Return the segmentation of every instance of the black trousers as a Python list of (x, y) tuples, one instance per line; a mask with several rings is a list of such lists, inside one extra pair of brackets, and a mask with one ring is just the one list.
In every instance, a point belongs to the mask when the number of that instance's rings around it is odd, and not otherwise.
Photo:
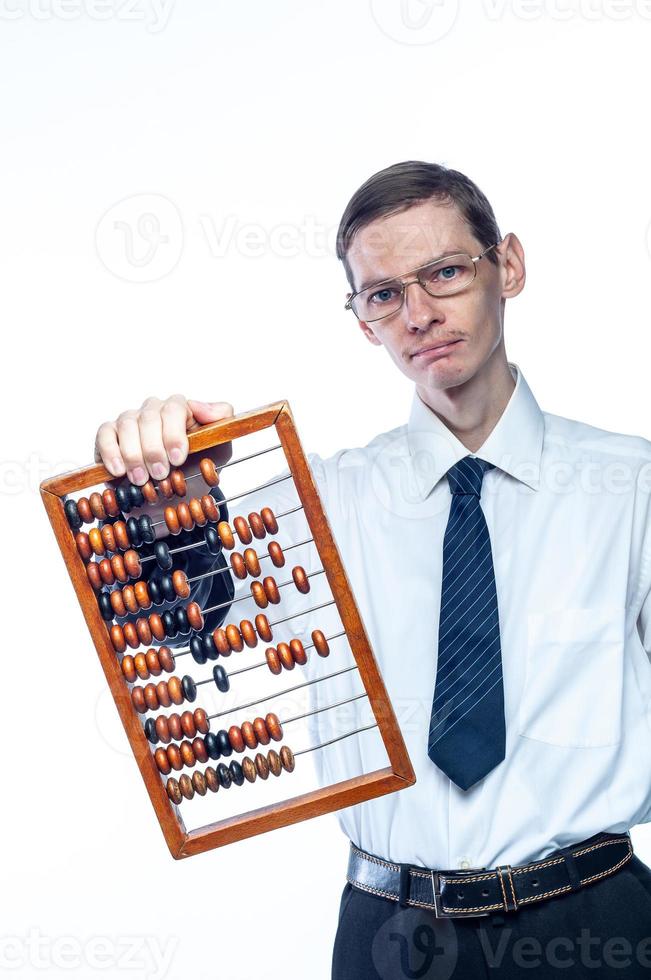
[(621, 977), (627, 980), (651, 980), (651, 869), (635, 855), (616, 873), (578, 891), (521, 908), (516, 912), (469, 919), (436, 919), (433, 912), (413, 907), (401, 908), (397, 902), (359, 890), (346, 883), (342, 895), (332, 961), (332, 980), (507, 980), (526, 977), (583, 980)]

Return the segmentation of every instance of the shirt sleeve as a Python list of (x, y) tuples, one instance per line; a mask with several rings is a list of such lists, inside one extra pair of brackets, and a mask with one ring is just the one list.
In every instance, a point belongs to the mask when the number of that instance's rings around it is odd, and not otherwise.
[(649, 588), (645, 598), (639, 615), (637, 621), (637, 627), (640, 638), (651, 664), (651, 588)]

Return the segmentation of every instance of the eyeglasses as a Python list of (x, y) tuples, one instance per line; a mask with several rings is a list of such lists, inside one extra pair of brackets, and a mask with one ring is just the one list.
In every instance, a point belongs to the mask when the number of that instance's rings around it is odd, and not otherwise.
[(351, 309), (358, 319), (367, 322), (372, 322), (394, 314), (403, 306), (407, 286), (418, 282), (427, 293), (434, 297), (451, 295), (464, 289), (476, 278), (478, 261), (500, 243), (494, 243), (474, 258), (466, 253), (457, 253), (441, 257), (406, 274), (416, 278), (406, 281), (399, 279), (387, 279), (352, 294), (345, 304), (345, 309)]

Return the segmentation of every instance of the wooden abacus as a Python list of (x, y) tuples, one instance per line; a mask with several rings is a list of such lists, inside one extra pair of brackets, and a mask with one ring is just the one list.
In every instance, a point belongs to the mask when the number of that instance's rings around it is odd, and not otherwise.
[[(274, 426), (283, 453), (304, 515), (323, 568), (308, 572), (297, 564), (286, 582), (277, 583), (272, 575), (261, 576), (261, 559), (270, 559), (275, 569), (283, 568), (288, 547), (271, 540), (264, 555), (249, 546), (275, 532), (285, 515), (268, 508), (222, 521), (222, 504), (246, 497), (247, 490), (220, 501), (210, 494), (185, 500), (192, 477), (199, 474), (211, 488), (220, 483), (221, 470), (261, 454), (243, 454), (218, 467), (210, 456), (202, 457), (195, 475), (174, 469), (166, 479), (139, 487), (114, 480), (102, 465), (94, 465), (43, 481), (39, 489), (125, 730), (169, 848), (177, 859), (403, 789), (416, 781), (413, 769), (286, 400), (200, 428), (189, 435), (189, 457)], [(186, 800), (293, 771), (297, 755), (288, 745), (214, 766), (177, 776), (170, 774), (282, 740), (284, 724), (298, 719), (280, 719), (273, 712), (213, 733), (210, 716), (203, 707), (145, 718), (146, 712), (194, 702), (202, 685), (214, 684), (218, 691), (228, 691), (231, 676), (259, 667), (277, 675), (307, 662), (308, 650), (325, 659), (335, 638), (344, 636), (354, 659), (354, 665), (295, 686), (304, 687), (354, 669), (358, 672), (376, 722), (330, 740), (337, 741), (377, 727), (390, 765), (276, 803), (187, 830), (180, 809)], [(214, 609), (201, 609), (196, 602), (181, 604), (190, 594), (192, 584), (183, 571), (173, 567), (174, 553), (196, 545), (175, 549), (172, 537), (156, 539), (156, 528), (147, 513), (126, 518), (130, 510), (158, 502), (169, 497), (163, 518), (170, 536), (200, 526), (210, 554), (230, 554), (229, 563), (208, 575), (230, 573), (240, 580), (253, 576), (249, 595), (260, 609), (254, 623), (244, 620), (202, 633), (205, 615)], [(278, 605), (284, 587), (308, 595), (312, 575), (325, 575), (343, 629), (330, 636), (315, 628), (308, 645), (297, 638), (277, 640), (274, 629), (294, 617), (269, 617), (263, 610)], [(188, 653), (200, 665), (255, 646), (261, 641), (268, 645), (261, 663), (229, 672), (217, 661), (206, 678), (174, 675), (179, 657)], [(153, 560), (164, 573), (159, 580), (141, 581), (142, 565)], [(188, 650), (173, 652), (164, 640), (188, 633)], [(106, 483), (105, 490), (75, 499), (71, 494)], [(162, 614), (145, 612), (165, 600), (176, 603)], [(137, 613), (137, 618), (120, 625), (113, 620)], [(152, 552), (144, 558), (137, 551), (146, 543)], [(166, 680), (151, 681), (165, 671), (172, 675)], [(237, 542), (247, 546), (242, 554), (234, 549)], [(327, 742), (301, 751), (324, 749)]]

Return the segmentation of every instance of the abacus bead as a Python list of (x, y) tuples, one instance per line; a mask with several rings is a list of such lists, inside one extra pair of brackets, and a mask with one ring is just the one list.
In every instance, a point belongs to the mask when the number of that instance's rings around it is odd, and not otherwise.
[(180, 522), (174, 507), (169, 506), (164, 509), (164, 519), (168, 529), (171, 534), (176, 535), (180, 533), (181, 527)]
[(283, 734), (282, 726), (276, 714), (272, 713), (268, 713), (265, 718), (265, 724), (271, 738), (275, 741), (281, 741)]
[(137, 674), (135, 668), (134, 659), (132, 655), (126, 654), (121, 661), (121, 668), (123, 675), (127, 681), (131, 683), (135, 682)]
[(204, 625), (204, 621), (200, 606), (195, 602), (190, 602), (187, 606), (185, 610), (190, 625), (195, 631), (200, 631)]
[(257, 771), (254, 762), (246, 755), (241, 762), (242, 770), (245, 777), (251, 783), (255, 782), (257, 775)]
[(152, 575), (148, 581), (148, 590), (153, 604), (157, 605), (163, 602), (164, 600), (158, 576)]
[(154, 758), (159, 771), (164, 775), (171, 773), (171, 766), (167, 754), (167, 749), (160, 747), (154, 751)]
[(258, 752), (255, 757), (255, 764), (258, 775), (263, 779), (267, 779), (269, 772), (269, 766), (266, 757), (262, 753)]
[(157, 499), (157, 494), (153, 481), (149, 480), (140, 488), (144, 499), (149, 503), (155, 503)]
[(272, 631), (268, 619), (264, 614), (261, 613), (256, 615), (255, 620), (255, 625), (258, 635), (263, 642), (270, 642), (272, 639)]
[(115, 552), (117, 549), (117, 545), (113, 525), (109, 523), (106, 523), (101, 527), (100, 532), (104, 546), (107, 552)]
[(197, 733), (196, 726), (194, 720), (193, 713), (187, 709), (180, 716), (181, 725), (184, 735), (189, 738), (194, 738)]
[(170, 764), (175, 771), (180, 771), (183, 767), (183, 758), (179, 747), (172, 742), (166, 749), (168, 759)]
[(144, 645), (148, 645), (152, 643), (153, 635), (148, 621), (146, 617), (138, 617), (135, 623), (136, 629), (140, 643)]
[(136, 601), (138, 604), (139, 608), (146, 610), (151, 607), (152, 603), (148, 590), (147, 583), (142, 580), (134, 582), (133, 589)]
[(78, 553), (84, 562), (90, 561), (93, 551), (90, 545), (88, 534), (85, 532), (79, 531), (75, 536), (75, 541)]
[(111, 517), (119, 517), (119, 509), (115, 493), (112, 487), (108, 487), (103, 490), (102, 495), (103, 504), (107, 514)]
[(253, 725), (249, 720), (242, 723), (241, 730), (242, 738), (247, 748), (252, 749), (256, 748), (258, 744), (258, 740)]
[(214, 461), (208, 457), (204, 457), (200, 461), (199, 465), (201, 474), (206, 484), (212, 487), (218, 485), (219, 481), (219, 475), (216, 469)]
[(131, 516), (125, 521), (128, 536), (130, 542), (134, 548), (138, 548), (142, 544), (138, 521), (135, 517)]
[(155, 531), (152, 524), (151, 518), (148, 514), (143, 514), (138, 519), (138, 528), (140, 536), (143, 542), (150, 544), (154, 542), (155, 538)]
[(170, 649), (164, 645), (158, 648), (158, 656), (162, 670), (168, 672), (174, 671), (174, 658)]
[(123, 514), (128, 513), (131, 509), (131, 501), (128, 486), (121, 484), (116, 487), (115, 493), (119, 509)]
[(201, 506), (207, 521), (216, 522), (220, 521), (220, 512), (214, 499), (211, 494), (206, 494), (201, 497)]
[(179, 523), (184, 530), (191, 530), (194, 526), (194, 520), (187, 502), (182, 501), (176, 506), (176, 511)]
[(310, 583), (303, 566), (295, 566), (292, 570), (292, 576), (295, 584), (299, 592), (306, 594), (310, 592)]
[(228, 676), (222, 665), (216, 664), (213, 669), (213, 679), (218, 689), (222, 692), (226, 692), (230, 689), (230, 684)]
[(182, 795), (187, 799), (191, 800), (195, 794), (194, 786), (191, 779), (187, 774), (182, 774), (179, 779), (179, 785)]
[(169, 478), (174, 492), (177, 496), (182, 497), (186, 495), (186, 481), (182, 470), (176, 468), (171, 470)]
[(130, 502), (132, 507), (141, 507), (144, 503), (144, 496), (141, 487), (135, 484), (130, 484), (129, 487)]
[(203, 763), (207, 762), (209, 757), (205, 745), (204, 740), (199, 737), (195, 737), (191, 744), (191, 747), (196, 760), (199, 763)]
[(237, 725), (234, 725), (229, 728), (228, 733), (230, 744), (232, 748), (235, 752), (241, 752), (244, 750), (245, 744), (242, 731)]
[(150, 676), (150, 671), (147, 663), (145, 654), (141, 652), (134, 657), (134, 664), (136, 672), (141, 679), (148, 679)]
[(129, 612), (136, 613), (139, 611), (139, 605), (136, 599), (135, 592), (132, 585), (125, 585), (122, 592), (124, 603)]
[(132, 649), (137, 649), (141, 643), (135, 624), (131, 622), (126, 622), (123, 627), (123, 631), (126, 642)]
[(156, 744), (160, 741), (156, 729), (155, 719), (150, 717), (146, 719), (144, 726), (144, 731), (148, 741), (152, 744)]
[(225, 730), (221, 729), (216, 734), (216, 739), (220, 754), (227, 757), (231, 755), (233, 750), (230, 741), (228, 734)]
[(172, 802), (177, 805), (181, 803), (183, 798), (178, 781), (174, 777), (170, 777), (167, 781), (166, 786), (167, 795)]
[(113, 613), (112, 619), (115, 616), (125, 616), (127, 611), (121, 591), (120, 589), (112, 591), (108, 595), (109, 602)]
[(88, 499), (83, 496), (77, 499), (77, 508), (79, 516), (84, 523), (92, 523), (94, 516)]
[(197, 793), (201, 796), (205, 796), (207, 791), (207, 786), (205, 776), (199, 771), (195, 771), (192, 775), (192, 783)]
[(289, 646), (295, 663), (299, 665), (305, 665), (307, 662), (307, 655), (301, 640), (297, 638), (294, 638), (290, 640)]
[(129, 548), (131, 543), (125, 521), (118, 520), (113, 525), (113, 529), (117, 545), (120, 550), (124, 551)]
[(179, 746), (179, 751), (182, 763), (187, 767), (191, 767), (195, 765), (197, 761), (191, 743), (184, 739)]
[(110, 585), (114, 584), (115, 578), (111, 564), (111, 562), (106, 558), (102, 558), (98, 564), (98, 569), (102, 579), (105, 584)]
[(97, 492), (92, 492), (89, 499), (90, 508), (94, 517), (99, 520), (106, 520), (107, 516), (101, 495)]
[(188, 579), (186, 573), (178, 568), (172, 574), (172, 578), (173, 588), (177, 596), (182, 598), (186, 598), (190, 595), (191, 589), (188, 583)]
[(207, 519), (200, 500), (197, 497), (189, 499), (188, 506), (191, 517), (194, 523), (200, 527), (206, 526)]
[(274, 776), (279, 776), (282, 770), (282, 766), (279, 755), (275, 750), (271, 749), (267, 754), (267, 759), (270, 771), (272, 772)]
[(286, 744), (280, 748), (280, 760), (283, 767), (287, 772), (293, 772), (295, 767), (295, 759), (292, 751)]
[(162, 667), (159, 658), (158, 650), (152, 648), (146, 651), (145, 656), (146, 665), (149, 671), (152, 676), (159, 676), (162, 672)]
[(131, 695), (132, 702), (134, 707), (138, 713), (146, 713), (147, 709), (147, 705), (145, 699), (143, 689), (142, 687), (137, 686), (132, 688)]
[(245, 644), (250, 648), (257, 646), (257, 635), (252, 623), (248, 620), (242, 620), (240, 623), (240, 632)]
[(172, 576), (168, 573), (163, 573), (159, 580), (164, 599), (165, 599), (171, 602), (175, 600), (176, 596), (176, 593), (174, 589)]
[(121, 626), (117, 624), (110, 627), (110, 637), (114, 650), (119, 653), (123, 653), (126, 649), (126, 642), (123, 630)]
[(288, 644), (284, 642), (279, 642), (277, 645), (277, 651), (279, 659), (283, 667), (287, 670), (291, 670), (295, 667), (295, 662)]
[(104, 544), (100, 530), (97, 528), (91, 528), (88, 533), (89, 542), (93, 551), (98, 557), (104, 555), (106, 550)]
[(208, 732), (205, 736), (204, 741), (207, 753), (212, 760), (215, 760), (221, 757), (220, 743), (216, 733), (212, 732)]
[(278, 530), (278, 524), (272, 508), (266, 507), (261, 510), (260, 514), (266, 529), (268, 533), (275, 534)]
[(157, 710), (161, 703), (166, 707), (164, 700), (159, 698), (156, 685), (149, 683), (144, 686), (143, 693), (146, 706), (150, 710)]
[(168, 682), (168, 686), (170, 697), (174, 704), (179, 705), (183, 703), (184, 697), (182, 685), (180, 679), (173, 675)]
[(271, 672), (276, 675), (280, 674), (282, 671), (282, 665), (276, 649), (273, 647), (269, 647), (265, 652), (266, 662)]
[(283, 567), (285, 563), (285, 559), (283, 551), (280, 545), (277, 541), (271, 541), (268, 545), (268, 553), (275, 567)]
[(247, 571), (253, 576), (259, 576), (261, 573), (261, 568), (259, 559), (256, 551), (252, 548), (247, 548), (244, 552), (243, 556)]
[(231, 651), (230, 645), (226, 636), (225, 630), (222, 628), (217, 628), (213, 631), (212, 635), (215, 646), (219, 654), (226, 656), (230, 655)]
[(212, 792), (217, 792), (220, 786), (219, 780), (216, 772), (214, 768), (209, 765), (204, 772), (204, 775), (208, 789)]
[(223, 547), (230, 551), (234, 546), (234, 538), (232, 530), (227, 521), (221, 521), (217, 526), (217, 532)]
[(234, 551), (231, 555), (230, 562), (232, 570), (236, 577), (240, 579), (245, 579), (247, 576), (247, 570), (246, 565), (242, 556), (239, 552)]
[(253, 536), (258, 539), (263, 539), (266, 535), (266, 530), (260, 515), (256, 512), (251, 512), (248, 516), (248, 520)]
[(267, 608), (269, 601), (266, 592), (261, 582), (257, 581), (252, 582), (250, 587), (251, 593), (257, 605), (262, 608)]
[(252, 540), (252, 536), (251, 531), (245, 519), (241, 515), (234, 518), (233, 525), (235, 531), (243, 544), (250, 544)]
[(230, 787), (232, 780), (232, 776), (230, 771), (226, 765), (220, 762), (217, 767), (217, 773), (221, 786), (226, 789)]
[(312, 631), (311, 636), (315, 648), (318, 655), (322, 657), (327, 657), (330, 651), (328, 643), (324, 634), (321, 630), (317, 629)]
[(206, 544), (210, 553), (214, 555), (219, 554), (221, 550), (221, 541), (216, 528), (210, 525), (205, 528), (204, 535)]
[(254, 732), (259, 744), (265, 745), (269, 744), (270, 736), (267, 726), (263, 718), (257, 716), (252, 723)]
[(103, 619), (107, 622), (112, 622), (116, 615), (112, 605), (110, 595), (104, 591), (100, 591), (97, 595), (99, 608)]
[(165, 639), (166, 635), (160, 615), (156, 613), (152, 613), (148, 619), (151, 630), (153, 635), (157, 640), (161, 641)]
[(184, 675), (182, 679), (182, 692), (186, 700), (192, 703), (196, 700), (197, 692), (196, 684), (192, 677), (188, 675)]
[(212, 634), (208, 632), (201, 637), (205, 654), (206, 654), (209, 659), (214, 660), (218, 659), (218, 652), (214, 642)]
[(146, 686), (145, 691), (145, 696), (148, 687), (153, 689), (159, 702), (161, 707), (169, 707), (171, 704), (171, 699), (169, 686), (166, 681), (160, 681), (155, 685), (152, 683)]
[(280, 603), (280, 593), (275, 579), (271, 576), (266, 576), (263, 580), (263, 587), (269, 602), (276, 604)]
[(210, 731), (210, 723), (205, 710), (201, 708), (197, 708), (194, 712), (193, 717), (198, 732), (205, 735)]
[(182, 607), (177, 607), (173, 610), (168, 610), (164, 612), (162, 617), (166, 630), (168, 636), (173, 637), (179, 633), (183, 634), (187, 633), (190, 629), (185, 611)]
[(86, 566), (87, 577), (93, 589), (98, 592), (102, 589), (104, 583), (100, 571), (98, 563), (91, 560)]
[(128, 549), (124, 554), (123, 559), (125, 568), (130, 578), (138, 578), (141, 574), (142, 569), (138, 553), (132, 549)]
[(154, 553), (156, 561), (160, 569), (164, 571), (168, 570), (172, 568), (173, 562), (168, 546), (165, 541), (161, 540), (155, 541), (154, 549)]
[(184, 735), (180, 716), (176, 713), (172, 713), (167, 718), (168, 724), (169, 738), (177, 740), (181, 740)]
[(243, 642), (242, 637), (236, 625), (234, 624), (228, 624), (225, 629), (226, 638), (232, 651), (240, 652), (243, 648)]
[(128, 582), (129, 576), (127, 572), (123, 556), (119, 554), (114, 554), (110, 560), (112, 571), (117, 581), (122, 584)]
[(239, 786), (243, 785), (244, 779), (243, 771), (241, 766), (237, 760), (232, 760), (229, 765), (229, 769), (234, 783)]
[(169, 477), (163, 479), (159, 481), (158, 486), (158, 491), (164, 498), (169, 499), (174, 496), (174, 492), (172, 486), (171, 481)]
[(208, 658), (201, 637), (197, 635), (193, 635), (190, 639), (190, 652), (195, 662), (202, 665), (206, 662)]

